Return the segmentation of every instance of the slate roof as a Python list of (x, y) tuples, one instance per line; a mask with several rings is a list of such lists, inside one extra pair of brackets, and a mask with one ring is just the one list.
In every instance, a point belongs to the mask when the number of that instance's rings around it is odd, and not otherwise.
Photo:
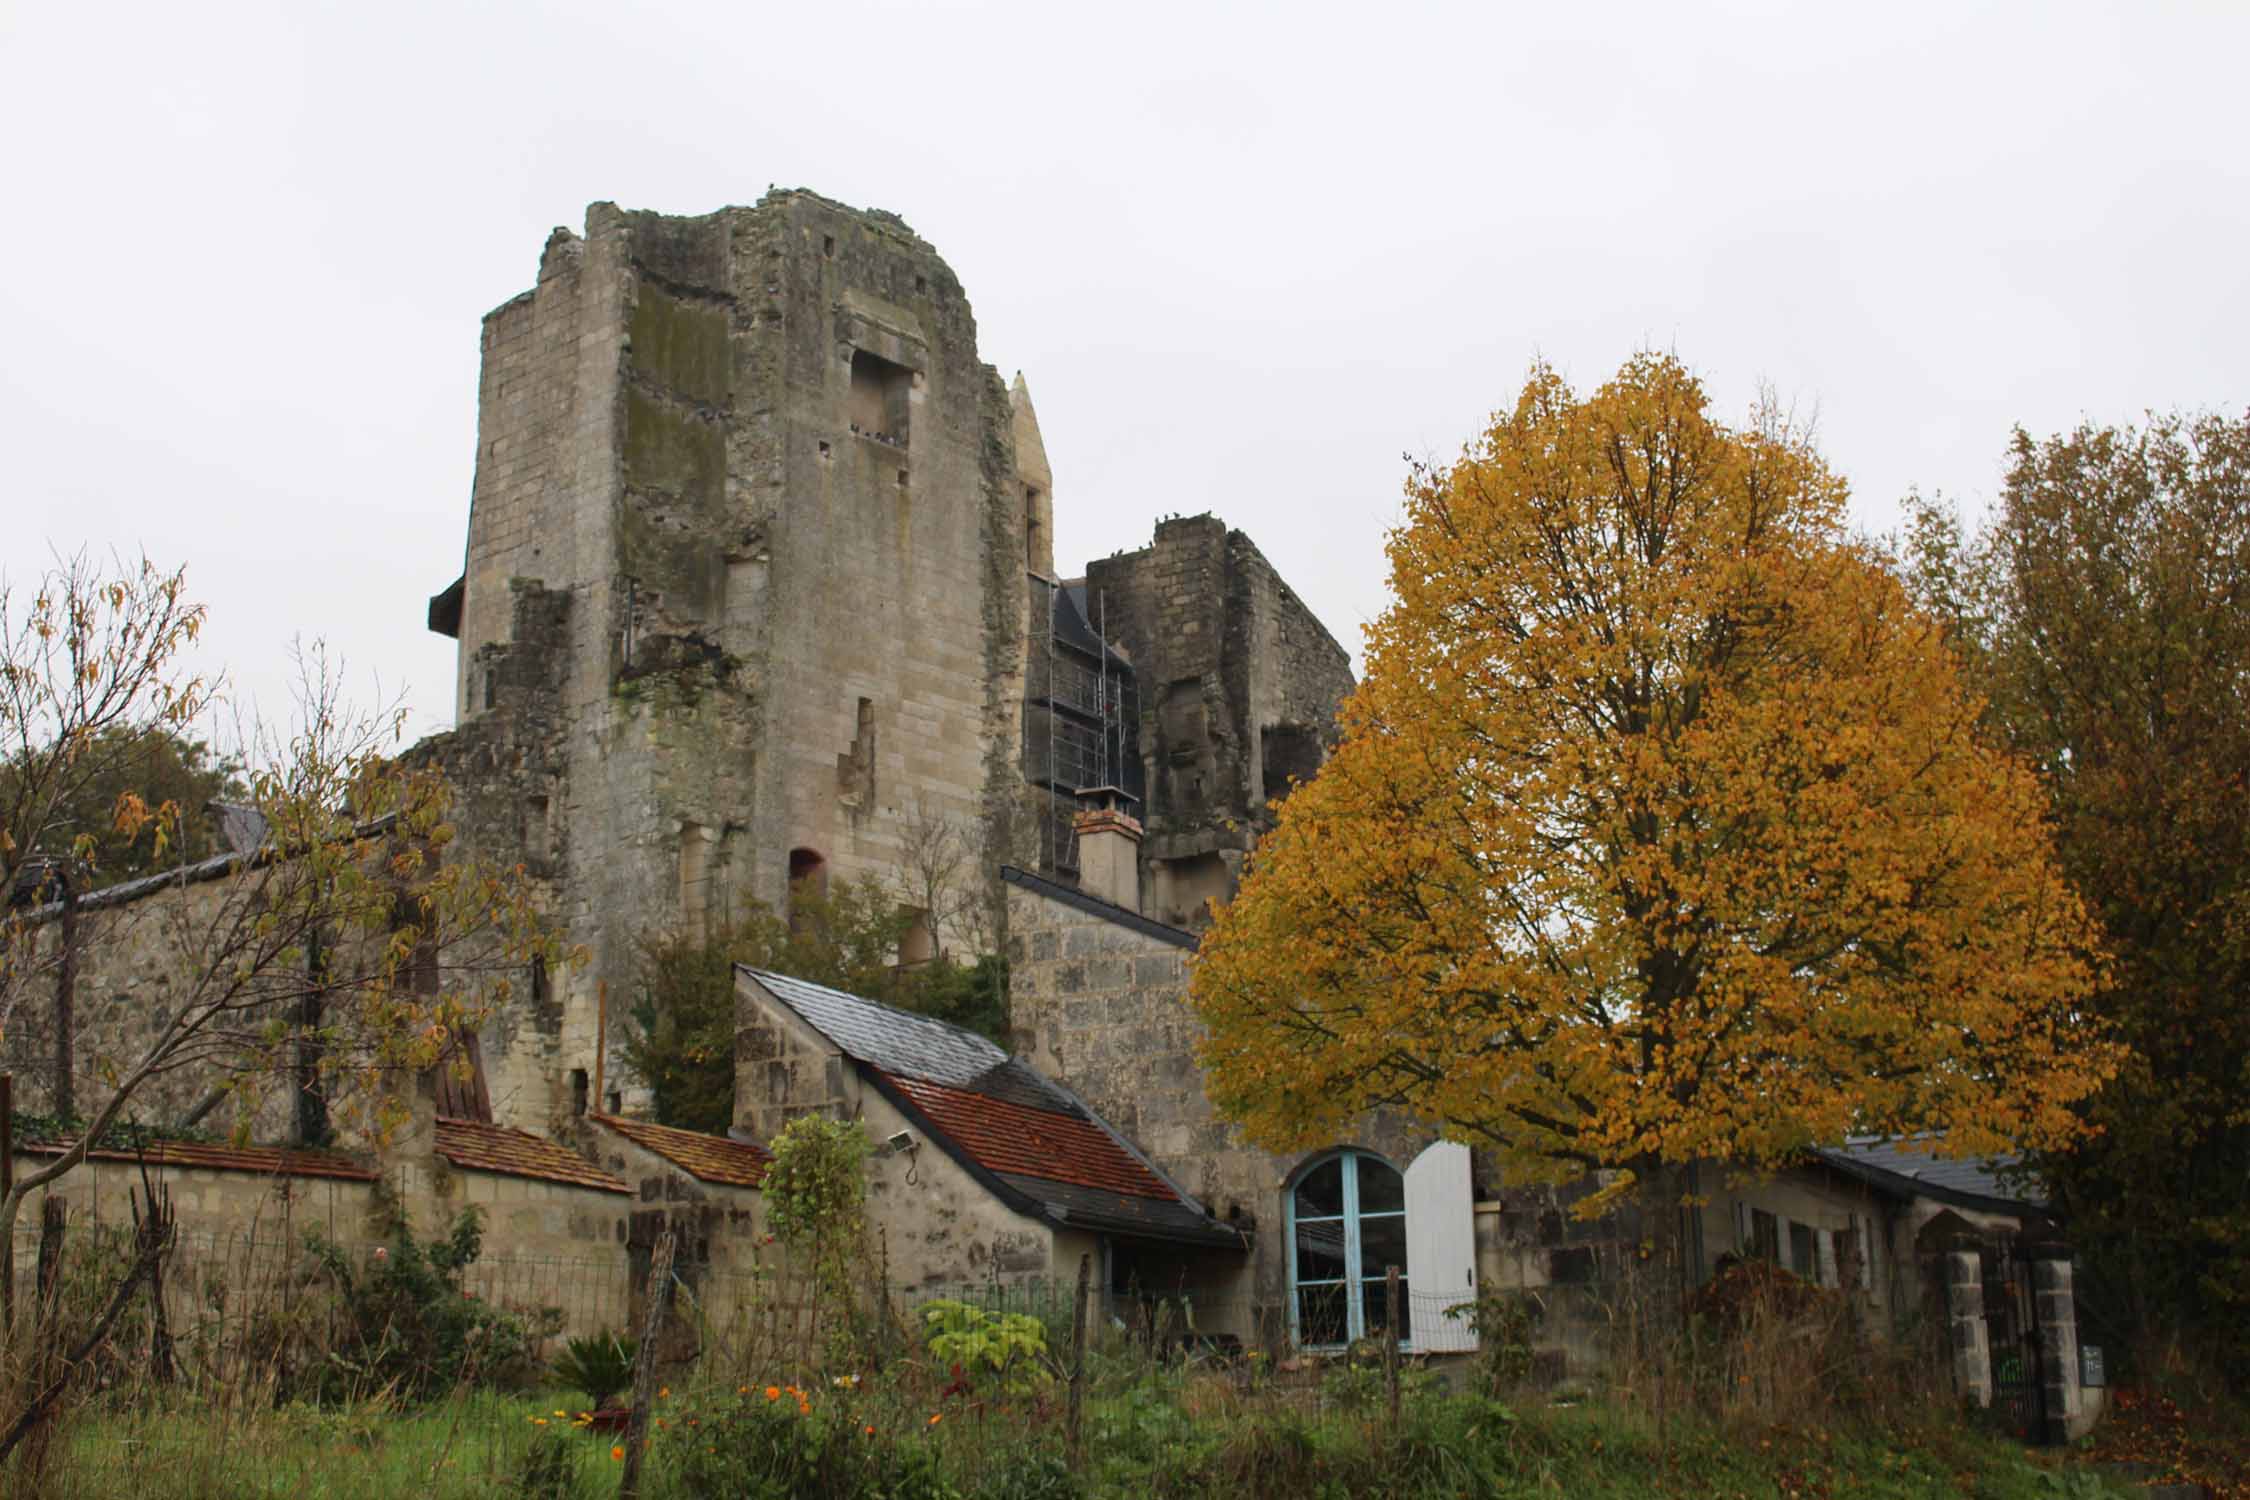
[[(372, 1167), (344, 1153), (254, 1146), (238, 1147), (213, 1143), (167, 1141), (149, 1143), (145, 1158), (151, 1166), (254, 1172), (272, 1176), (316, 1177), (356, 1181), (376, 1181), (380, 1174)], [(17, 1142), (15, 1150), (32, 1155), (61, 1155), (72, 1144), (69, 1138)], [(141, 1160), (140, 1154), (128, 1149), (94, 1148), (87, 1153), (89, 1159), (130, 1162)]]
[(847, 993), (772, 972), (748, 970), (761, 985), (854, 1059), (888, 1072), (960, 1087), (969, 1087), (1008, 1064), (1010, 1055), (987, 1038), (946, 1022), (885, 1006)]
[(1246, 1248), (1243, 1236), (1217, 1223), (1116, 1131), (1072, 1094), (982, 1036), (940, 1021), (768, 971), (744, 969), (745, 974), (853, 1059), (871, 1083), (945, 1151), (1012, 1208), (1058, 1225), (1237, 1249)]
[(729, 1186), (758, 1187), (772, 1159), (770, 1152), (755, 1144), (640, 1120), (597, 1114), (590, 1118), (634, 1144), (672, 1163), (701, 1181)]
[[(1094, 628), (1089, 606), (1087, 581), (1081, 578), (1066, 581), (1061, 585), (1054, 613), (1054, 634), (1089, 657), (1101, 661), (1105, 652), (1105, 643)], [(1114, 670), (1132, 671), (1130, 663), (1116, 648), (1115, 643), (1108, 643), (1106, 650), (1108, 664)]]
[(1919, 1196), (1990, 1211), (2009, 1212), (2045, 1208), (2046, 1200), (2036, 1189), (2011, 1185), (2003, 1176), (2018, 1160), (2012, 1156), (1947, 1158), (1923, 1149), (1908, 1149), (1905, 1142), (1873, 1137), (1854, 1137), (1841, 1148), (1820, 1148), (1811, 1155), (1843, 1172), (1899, 1196)]
[(563, 1145), (520, 1130), (485, 1122), (439, 1117), (436, 1122), (435, 1152), (457, 1168), (521, 1177), (624, 1194), (631, 1192), (626, 1183)]

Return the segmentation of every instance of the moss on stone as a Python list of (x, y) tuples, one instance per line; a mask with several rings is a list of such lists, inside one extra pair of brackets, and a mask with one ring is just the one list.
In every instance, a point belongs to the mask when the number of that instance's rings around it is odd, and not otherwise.
[(728, 392), (730, 316), (721, 304), (674, 297), (643, 282), (638, 288), (629, 328), (632, 366), (647, 379), (708, 406), (724, 405)]

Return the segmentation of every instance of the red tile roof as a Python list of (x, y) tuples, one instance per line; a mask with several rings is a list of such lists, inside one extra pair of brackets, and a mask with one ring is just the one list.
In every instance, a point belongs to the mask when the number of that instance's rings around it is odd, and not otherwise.
[(474, 1121), (441, 1117), (436, 1122), (436, 1152), (457, 1168), (523, 1177), (620, 1193), (630, 1193), (628, 1185), (565, 1146), (513, 1128)]
[(1178, 1195), (1097, 1123), (965, 1090), (884, 1072), (882, 1076), (986, 1170), (1141, 1197), (1178, 1202)]
[[(373, 1182), (381, 1175), (372, 1167), (352, 1157), (335, 1152), (188, 1142), (166, 1141), (149, 1144), (145, 1159), (153, 1166), (255, 1172), (275, 1176), (314, 1177)], [(16, 1150), (33, 1155), (61, 1155), (72, 1143), (66, 1139), (17, 1142)], [(133, 1150), (97, 1148), (87, 1152), (89, 1159), (130, 1162), (141, 1159)]]
[(640, 1120), (597, 1114), (591, 1118), (629, 1141), (673, 1163), (701, 1181), (744, 1187), (758, 1186), (772, 1160), (771, 1153), (755, 1144)]

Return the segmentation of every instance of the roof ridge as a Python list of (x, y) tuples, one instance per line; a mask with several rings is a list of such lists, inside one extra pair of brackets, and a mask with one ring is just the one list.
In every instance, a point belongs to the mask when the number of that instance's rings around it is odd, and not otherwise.
[(1077, 889), (1053, 881), (1015, 866), (1003, 864), (999, 871), (1003, 880), (1157, 940), (1178, 947), (1193, 949), (1199, 946), (1199, 938), (1193, 933)]
[[(762, 979), (770, 977), (783, 980), (940, 1029), (997, 1053), (1003, 1061), (1016, 1056), (983, 1034), (953, 1022), (792, 975), (739, 963), (734, 966)], [(785, 997), (777, 994), (777, 998), (824, 1035), (829, 1035)], [(838, 1039), (831, 1037), (841, 1048), (844, 1044)]]

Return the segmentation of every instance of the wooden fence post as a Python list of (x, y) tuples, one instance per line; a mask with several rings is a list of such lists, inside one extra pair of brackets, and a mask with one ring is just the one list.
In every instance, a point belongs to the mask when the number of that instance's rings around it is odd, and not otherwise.
[(1396, 1434), (1400, 1417), (1400, 1355), (1399, 1344), (1401, 1285), (1399, 1268), (1394, 1264), (1386, 1267), (1385, 1284), (1386, 1315), (1384, 1353), (1389, 1419), (1391, 1431)]
[[(149, 1357), (151, 1374), (160, 1383), (170, 1383), (175, 1375), (174, 1348), (164, 1299), (163, 1260), (174, 1240), (174, 1219), (168, 1183), (160, 1187), (150, 1179), (145, 1148), (140, 1153), (141, 1198), (127, 1194), (134, 1222), (137, 1264), (143, 1265), (150, 1298), (151, 1338)], [(147, 1211), (141, 1207), (145, 1198)]]
[(1073, 1359), (1069, 1382), (1066, 1415), (1066, 1457), (1072, 1472), (1079, 1472), (1083, 1463), (1082, 1419), (1089, 1317), (1088, 1306), (1090, 1295), (1090, 1254), (1082, 1253), (1077, 1281), (1073, 1315)]
[(640, 1492), (640, 1480), (653, 1394), (657, 1347), (671, 1284), (677, 1236), (668, 1222), (656, 1242), (652, 1259), (643, 1332), (637, 1355), (631, 1413), (624, 1446), (623, 1469), (619, 1493), (620, 1500), (635, 1500)]

